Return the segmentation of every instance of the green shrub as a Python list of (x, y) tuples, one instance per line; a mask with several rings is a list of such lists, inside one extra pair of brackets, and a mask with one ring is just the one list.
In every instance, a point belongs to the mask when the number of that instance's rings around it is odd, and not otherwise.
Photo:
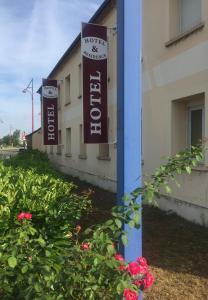
[[(60, 291), (59, 286), (59, 274), (63, 268), (72, 243), (68, 236), (70, 235), (81, 216), (90, 206), (90, 202), (87, 195), (79, 195), (75, 192), (76, 186), (72, 183), (67, 182), (59, 173), (52, 168), (45, 154), (31, 151), (23, 153), (5, 162), (0, 162), (0, 274), (0, 299), (59, 299), (59, 295), (54, 290)], [(17, 216), (22, 212), (30, 212), (32, 215), (32, 220), (26, 220), (18, 221)]]
[[(144, 186), (138, 188), (129, 195), (124, 197), (122, 206), (117, 206), (112, 209), (112, 218), (103, 224), (90, 229), (86, 230), (83, 242), (78, 239), (80, 228), (74, 228), (83, 211), (87, 209), (89, 202), (86, 197), (78, 196), (73, 193), (74, 186), (65, 182), (58, 174), (52, 170), (50, 164), (46, 164), (44, 158), (40, 164), (34, 159), (35, 155), (42, 157), (42, 154), (26, 153), (27, 159), (33, 165), (27, 169), (27, 162), (23, 155), (8, 162), (6, 166), (0, 163), (0, 225), (2, 229), (0, 233), (0, 299), (5, 300), (9, 299), (13, 300), (34, 299), (45, 300), (49, 299), (110, 300), (121, 299), (122, 295), (126, 300), (137, 300), (139, 291), (146, 289), (153, 283), (153, 277), (149, 272), (144, 258), (129, 263), (120, 258), (116, 244), (120, 241), (126, 246), (128, 242), (128, 237), (123, 227), (123, 223), (132, 228), (140, 228), (141, 205), (138, 201), (138, 197), (144, 201), (153, 202), (155, 197), (159, 197), (161, 191), (170, 192), (169, 181), (175, 181), (175, 175), (184, 172), (190, 173), (192, 168), (202, 159), (202, 148), (193, 147), (193, 148), (168, 159), (167, 164), (160, 167)], [(30, 215), (24, 213), (17, 216), (23, 211), (32, 213), (32, 220)]]
[[(66, 233), (76, 222), (80, 217), (83, 211), (85, 211), (89, 205), (88, 197), (83, 195), (78, 195), (75, 191), (76, 186), (72, 183), (67, 182), (52, 169), (47, 159), (44, 161), (45, 155), (37, 152), (31, 152), (22, 154), (8, 162), (6, 167), (1, 161), (0, 164), (0, 222), (1, 230), (3, 231), (11, 227), (19, 212), (24, 211), (30, 211), (34, 216), (33, 222), (37, 227), (45, 230), (49, 236), (54, 234), (58, 231), (62, 230)], [(42, 170), (42, 173), (36, 171)], [(42, 160), (39, 159), (41, 156)]]

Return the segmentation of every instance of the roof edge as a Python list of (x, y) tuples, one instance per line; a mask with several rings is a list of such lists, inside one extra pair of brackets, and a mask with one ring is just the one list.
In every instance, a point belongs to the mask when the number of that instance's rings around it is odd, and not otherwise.
[[(62, 63), (64, 60), (72, 51), (76, 46), (81, 39), (81, 33), (79, 33), (79, 34), (74, 40), (69, 47), (65, 52), (61, 58), (59, 60), (52, 70), (49, 74), (47, 78), (48, 79), (50, 78)], [(105, 0), (101, 5), (90, 19), (88, 22), (89, 23), (94, 23), (97, 17), (99, 17), (101, 14), (112, 0)], [(40, 94), (41, 92), (41, 87), (40, 87), (37, 92), (38, 93)]]

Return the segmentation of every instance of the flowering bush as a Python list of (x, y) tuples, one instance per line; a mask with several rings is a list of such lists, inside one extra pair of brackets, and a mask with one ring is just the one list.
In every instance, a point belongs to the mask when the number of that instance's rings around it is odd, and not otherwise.
[[(83, 195), (77, 195), (74, 191), (75, 187), (73, 183), (68, 183), (59, 173), (53, 170), (44, 154), (34, 151), (35, 152), (24, 153), (5, 162), (0, 162), (0, 260), (0, 299), (34, 299), (59, 299), (59, 293), (61, 284), (59, 281), (59, 274), (64, 266), (67, 255), (73, 243), (69, 238), (73, 229), (81, 215), (89, 207), (90, 202), (87, 196)], [(58, 293), (54, 292), (56, 286)]]
[[(137, 200), (140, 196), (144, 201), (153, 202), (155, 196), (159, 196), (161, 188), (169, 192), (168, 180), (175, 180), (174, 173), (191, 172), (191, 167), (196, 165), (202, 159), (202, 150), (195, 147), (190, 150), (179, 154), (175, 157), (169, 159), (167, 164), (158, 169), (149, 182), (145, 182), (143, 187), (137, 189), (123, 199), (125, 205), (113, 207), (112, 212), (112, 218), (103, 224), (88, 229), (82, 234), (81, 226), (76, 224), (82, 213), (90, 203), (86, 197), (79, 197), (73, 193), (73, 186), (65, 182), (55, 174), (50, 174), (50, 167), (45, 175), (41, 167), (26, 170), (18, 167), (17, 160), (13, 159), (9, 166), (0, 165), (0, 224), (1, 228), (0, 237), (0, 299), (36, 299), (57, 300), (61, 299), (112, 300), (118, 300), (122, 297), (126, 300), (137, 300), (139, 291), (144, 291), (152, 286), (154, 278), (149, 269), (146, 259), (139, 256), (136, 261), (127, 262), (119, 252), (119, 240), (125, 245), (128, 243), (128, 237), (123, 227), (123, 223), (132, 228), (140, 228), (141, 207)], [(35, 165), (33, 156), (32, 165)], [(21, 162), (24, 167), (24, 158)], [(44, 169), (47, 166), (44, 161)]]
[[(76, 240), (75, 244), (71, 249), (64, 273), (65, 283), (68, 288), (66, 296), (66, 299), (94, 299), (114, 300), (123, 298), (126, 299), (138, 299), (138, 295), (140, 291), (144, 291), (151, 287), (154, 281), (154, 278), (150, 271), (146, 260), (144, 257), (140, 257), (135, 261), (131, 262), (127, 262), (124, 258), (118, 251), (118, 246), (114, 245), (109, 233), (104, 232), (100, 226), (94, 230), (90, 239), (80, 243), (76, 236), (71, 237)], [(89, 231), (87, 230), (87, 235)]]

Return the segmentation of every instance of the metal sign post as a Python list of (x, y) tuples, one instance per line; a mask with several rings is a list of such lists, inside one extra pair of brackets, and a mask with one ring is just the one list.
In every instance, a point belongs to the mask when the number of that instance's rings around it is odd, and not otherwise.
[[(141, 75), (142, 37), (142, 0), (117, 0), (117, 59), (118, 82), (117, 99), (118, 111), (117, 116), (118, 120), (117, 131), (118, 140), (117, 149), (117, 159), (118, 201), (121, 203), (122, 196), (130, 193), (137, 187), (141, 186), (141, 106), (142, 98), (141, 85), (142, 79)], [(126, 226), (125, 230), (127, 230), (129, 235), (129, 243), (124, 249), (124, 255), (127, 261), (132, 261), (142, 254), (142, 234), (141, 230), (131, 229)]]

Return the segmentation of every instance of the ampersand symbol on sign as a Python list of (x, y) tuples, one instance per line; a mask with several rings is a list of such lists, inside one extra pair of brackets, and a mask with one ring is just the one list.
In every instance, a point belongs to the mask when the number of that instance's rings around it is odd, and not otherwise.
[(98, 52), (98, 48), (94, 45), (92, 48), (92, 52)]

